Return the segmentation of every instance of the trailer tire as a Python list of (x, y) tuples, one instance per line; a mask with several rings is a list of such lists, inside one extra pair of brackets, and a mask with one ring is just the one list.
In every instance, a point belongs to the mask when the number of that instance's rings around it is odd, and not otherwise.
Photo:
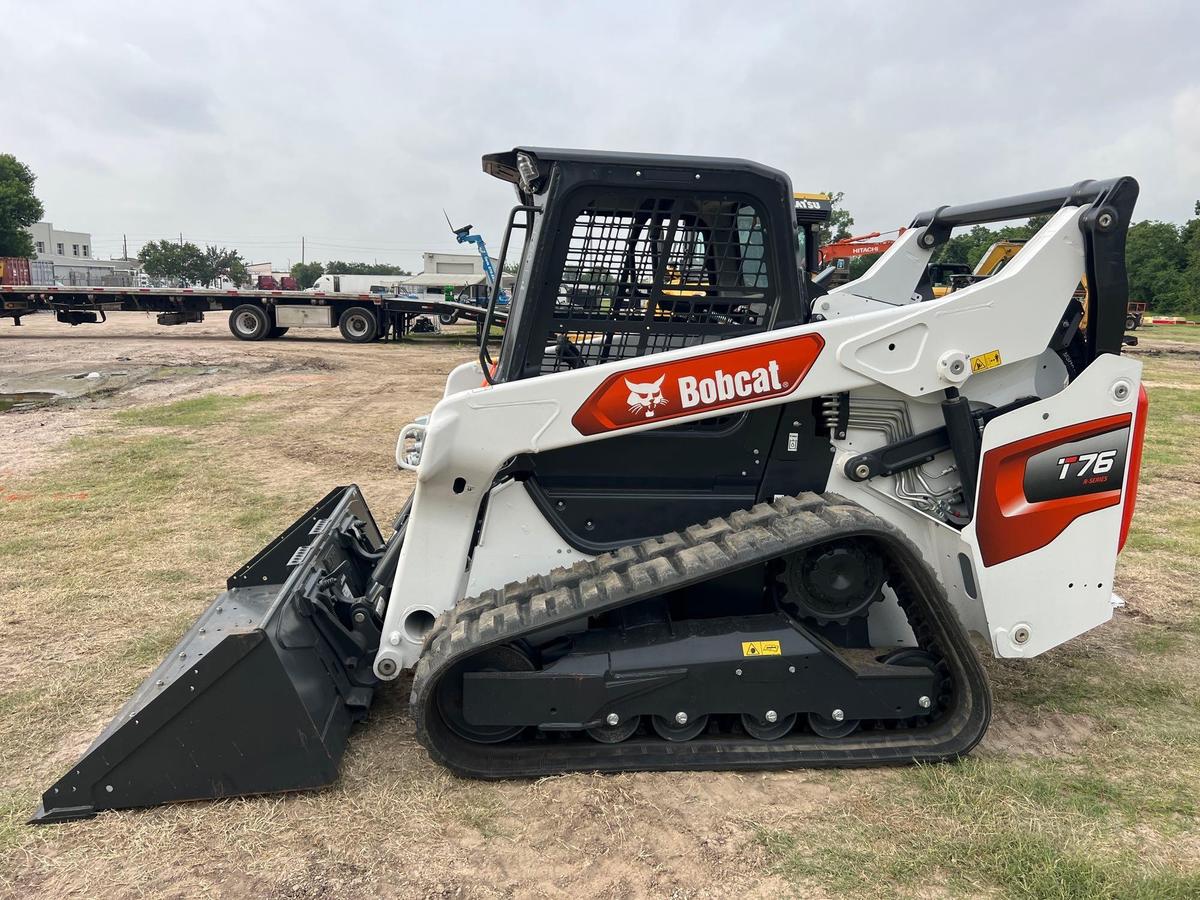
[(443, 313), (439, 313), (438, 319), (441, 324), (445, 326), (453, 325), (459, 321), (460, 314), (457, 310), (453, 312)]
[(255, 304), (242, 304), (232, 311), (229, 318), (229, 327), (232, 334), (240, 340), (253, 341), (263, 340), (270, 336), (274, 327), (271, 314), (263, 307)]
[(268, 336), (269, 339), (275, 339), (283, 336), (289, 331), (289, 327), (284, 327), (276, 326), (270, 329)]
[(379, 333), (379, 325), (377, 317), (374, 311), (367, 308), (355, 306), (347, 309), (339, 316), (339, 329), (344, 339), (354, 343), (369, 343), (375, 340)]

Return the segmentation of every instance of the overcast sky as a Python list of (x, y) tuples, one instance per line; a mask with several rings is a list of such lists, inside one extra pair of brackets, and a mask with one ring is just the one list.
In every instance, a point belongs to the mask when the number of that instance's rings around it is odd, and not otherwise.
[(420, 249), (452, 249), (441, 208), (458, 223), (475, 223), (498, 250), (512, 188), (481, 173), (480, 155), (521, 144), (750, 157), (789, 171), (797, 190), (843, 190), (859, 231), (892, 229), (924, 208), (1130, 173), (1143, 185), (1136, 217), (1184, 221), (1200, 194), (1200, 2), (1043, 2), (873, 3), (660, 2), (428, 3), (285, 0), (278, 2), (11, 2), (4, 3), (4, 51), (0, 56), (0, 152), (12, 152), (34, 169), (47, 218), (60, 227), (93, 232), (96, 256), (119, 255), (121, 234), (128, 233), (131, 253), (145, 240), (171, 236), (237, 247), (249, 261), (296, 262), (306, 235), (309, 259), (384, 260), (417, 267)]

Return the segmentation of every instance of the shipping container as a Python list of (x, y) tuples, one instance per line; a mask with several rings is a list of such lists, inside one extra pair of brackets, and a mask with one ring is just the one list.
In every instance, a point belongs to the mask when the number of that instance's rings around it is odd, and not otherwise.
[(288, 275), (284, 275), (277, 279), (272, 275), (259, 275), (256, 280), (255, 287), (260, 290), (281, 290), (294, 291), (300, 289), (297, 280), (292, 276)]
[(35, 260), (30, 262), (30, 271), (31, 275), (29, 283), (33, 285), (51, 285), (55, 284), (54, 263), (49, 260)]
[(0, 284), (7, 285), (27, 285), (31, 283), (30, 276), (30, 260), (22, 257), (8, 258), (0, 258)]

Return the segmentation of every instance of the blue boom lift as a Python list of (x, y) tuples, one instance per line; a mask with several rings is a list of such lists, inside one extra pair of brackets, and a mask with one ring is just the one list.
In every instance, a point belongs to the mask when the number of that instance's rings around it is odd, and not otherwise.
[[(471, 233), (472, 225), (468, 224), (459, 228), (454, 227), (448, 215), (444, 210), (444, 214), (448, 224), (458, 243), (474, 245), (480, 255), (487, 282), (489, 296), (495, 287), (497, 276), (493, 262), (487, 250), (484, 239), (481, 235)], [(497, 306), (501, 308), (507, 307), (511, 299), (507, 291), (501, 288), (499, 294)], [(443, 314), (438, 316), (440, 322), (445, 325), (453, 324), (457, 319), (457, 314)], [(481, 305), (487, 306), (485, 300)]]

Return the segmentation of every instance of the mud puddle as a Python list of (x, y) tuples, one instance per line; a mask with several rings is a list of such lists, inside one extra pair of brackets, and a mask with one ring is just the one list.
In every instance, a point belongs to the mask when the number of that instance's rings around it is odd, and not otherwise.
[(132, 366), (132, 367), (66, 370), (62, 369), (49, 369), (5, 378), (0, 375), (0, 412), (19, 412), (36, 407), (83, 399), (96, 399), (110, 396), (142, 384), (158, 382), (176, 382), (195, 377), (217, 375), (223, 370), (215, 366)]
[(59, 399), (61, 395), (51, 392), (35, 391), (27, 392), (0, 393), (0, 413), (16, 410), (18, 411), (48, 402)]

